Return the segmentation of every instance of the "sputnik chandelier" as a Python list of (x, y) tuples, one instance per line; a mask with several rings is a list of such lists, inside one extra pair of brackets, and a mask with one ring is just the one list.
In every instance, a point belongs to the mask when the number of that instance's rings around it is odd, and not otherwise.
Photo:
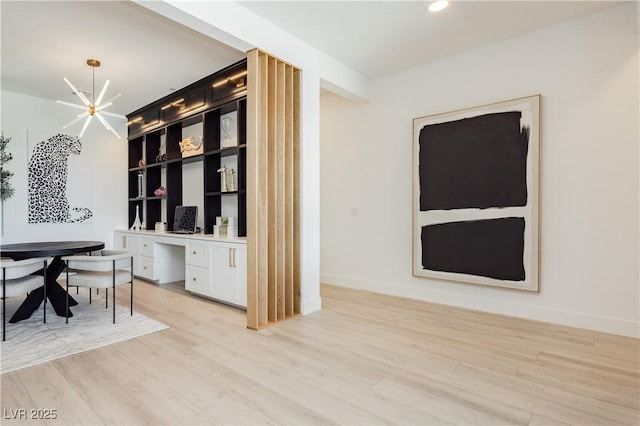
[(125, 116), (103, 110), (112, 105), (114, 100), (122, 94), (116, 95), (102, 103), (102, 100), (111, 81), (106, 81), (97, 99), (95, 97), (95, 68), (100, 67), (100, 61), (95, 59), (87, 59), (87, 64), (92, 68), (93, 72), (92, 101), (90, 102), (84, 92), (78, 90), (66, 77), (64, 80), (81, 100), (84, 105), (70, 103), (58, 100), (57, 102), (61, 104), (85, 111), (77, 115), (75, 119), (63, 127), (64, 129), (86, 118), (83, 126), (78, 136), (79, 137), (83, 136), (89, 124), (94, 116), (103, 124), (106, 129), (112, 131), (118, 139), (120, 136), (107, 121), (103, 115), (111, 116), (126, 119)]

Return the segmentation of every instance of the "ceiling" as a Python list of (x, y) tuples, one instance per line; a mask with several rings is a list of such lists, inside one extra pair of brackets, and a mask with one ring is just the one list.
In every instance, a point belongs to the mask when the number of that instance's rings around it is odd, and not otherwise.
[[(0, 5), (1, 25), (1, 89), (49, 99), (78, 103), (78, 99), (63, 81), (65, 76), (81, 91), (92, 92), (92, 68), (86, 65), (87, 58), (98, 58), (103, 64), (95, 70), (96, 91), (100, 90), (106, 79), (112, 80), (105, 97), (123, 93), (108, 111), (127, 114), (145, 105), (243, 58), (245, 54), (128, 1), (1, 1)], [(300, 1), (241, 1), (242, 6), (270, 21), (301, 40), (340, 61), (368, 77), (375, 78), (555, 24), (617, 5), (617, 1), (451, 1), (450, 7), (436, 14), (425, 13), (425, 1)]]
[(390, 74), (422, 64), (523, 34), (620, 4), (612, 1), (469, 1), (451, 0), (448, 8), (438, 13), (430, 13), (425, 10), (430, 1), (244, 1), (240, 3), (295, 36), (354, 69), (369, 77), (378, 77)]

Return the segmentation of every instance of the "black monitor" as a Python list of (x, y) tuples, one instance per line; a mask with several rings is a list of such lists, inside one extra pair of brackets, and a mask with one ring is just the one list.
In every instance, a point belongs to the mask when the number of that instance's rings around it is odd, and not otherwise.
[(197, 206), (175, 206), (175, 214), (173, 226), (173, 232), (178, 233), (195, 233), (196, 231), (197, 218), (198, 208)]

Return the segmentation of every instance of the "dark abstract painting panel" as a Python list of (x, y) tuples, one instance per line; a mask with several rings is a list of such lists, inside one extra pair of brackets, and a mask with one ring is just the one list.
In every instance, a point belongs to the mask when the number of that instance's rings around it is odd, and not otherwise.
[(429, 270), (474, 275), (502, 280), (525, 281), (525, 270), (523, 262), (525, 221), (523, 217), (510, 217), (506, 218), (456, 222), (422, 226), (422, 267)]
[(481, 115), (480, 116), (424, 126), (419, 133), (419, 161), (420, 211), (472, 208), (513, 207), (525, 206), (527, 202), (526, 162), (529, 142), (529, 128), (521, 128), (521, 112), (516, 111)]

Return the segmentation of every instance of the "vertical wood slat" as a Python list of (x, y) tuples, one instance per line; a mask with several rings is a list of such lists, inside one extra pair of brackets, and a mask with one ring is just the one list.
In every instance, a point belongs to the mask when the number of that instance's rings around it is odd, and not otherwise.
[(248, 263), (247, 268), (248, 288), (247, 327), (256, 329), (300, 313), (299, 196), (300, 88), (300, 70), (257, 49), (248, 52), (247, 191), (247, 235)]
[[(294, 233), (293, 172), (294, 172), (293, 163), (293, 69), (289, 66), (285, 71), (285, 94), (286, 98), (284, 102), (285, 106), (285, 171), (284, 198), (285, 210), (284, 214), (285, 228), (285, 244), (286, 250), (285, 257), (288, 259), (294, 259), (293, 252), (293, 240), (296, 234)], [(294, 296), (293, 261), (285, 263), (285, 316), (290, 317), (294, 315)]]
[(277, 300), (276, 307), (277, 311), (276, 316), (277, 320), (285, 319), (285, 281), (286, 277), (285, 272), (285, 265), (290, 262), (285, 256), (285, 239), (286, 233), (284, 213), (286, 196), (285, 191), (285, 146), (286, 142), (285, 137), (285, 130), (286, 119), (285, 112), (286, 108), (285, 103), (285, 64), (278, 61), (276, 69), (276, 102), (279, 106), (276, 116), (276, 172), (276, 194), (275, 198), (276, 210), (276, 232), (275, 236), (276, 244), (276, 286)]
[(268, 287), (267, 276), (268, 266), (267, 233), (259, 231), (268, 226), (267, 205), (268, 196), (266, 175), (268, 168), (265, 144), (258, 141), (267, 141), (267, 132), (266, 121), (262, 114), (268, 110), (267, 87), (268, 76), (266, 64), (267, 56), (259, 55), (257, 50), (248, 53), (247, 116), (247, 259), (247, 327), (255, 329), (268, 322)]
[[(257, 265), (259, 271), (258, 292), (258, 316), (259, 324), (266, 324), (268, 320), (268, 302), (269, 298), (268, 289), (268, 280), (267, 273), (269, 269), (268, 263), (269, 259), (265, 256), (267, 244), (267, 235), (265, 230), (269, 224), (268, 221), (267, 202), (268, 166), (267, 162), (268, 158), (265, 144), (258, 142), (261, 140), (266, 142), (268, 127), (259, 124), (264, 121), (269, 107), (267, 96), (267, 83), (269, 76), (266, 72), (260, 72), (258, 81), (258, 109), (257, 113), (258, 135), (259, 139), (255, 140), (256, 146), (256, 152), (258, 156), (258, 167), (257, 171), (258, 187), (256, 194), (259, 201), (257, 215), (258, 226), (257, 231), (259, 259)], [(263, 55), (259, 57), (258, 64), (259, 68), (266, 71), (267, 67), (267, 57)]]
[(276, 223), (276, 206), (275, 202), (277, 195), (277, 189), (275, 180), (276, 154), (276, 121), (278, 105), (276, 97), (276, 93), (278, 89), (276, 78), (276, 59), (272, 57), (268, 57), (268, 73), (269, 77), (267, 83), (268, 110), (266, 111), (268, 132), (267, 141), (268, 146), (267, 150), (268, 162), (267, 180), (268, 184), (268, 199), (267, 203), (268, 219), (268, 289), (268, 321), (273, 322), (277, 321), (277, 272), (276, 239), (272, 237), (276, 234), (277, 230)]
[[(257, 177), (258, 163), (258, 145), (254, 142), (259, 139), (259, 131), (258, 120), (260, 108), (259, 101), (259, 84), (248, 84), (247, 91), (247, 106), (247, 113), (246, 128), (247, 140), (246, 179), (247, 193), (252, 195), (246, 197), (246, 206), (248, 219), (246, 224), (247, 236), (247, 328), (257, 329), (260, 323), (258, 311), (260, 304), (258, 295), (260, 254), (257, 229), (258, 229), (259, 194)], [(257, 52), (250, 52), (247, 56), (247, 72), (249, 77), (248, 82), (259, 80), (259, 60)]]
[(294, 269), (293, 274), (294, 296), (294, 314), (300, 314), (300, 307), (301, 303), (300, 296), (301, 281), (299, 268), (301, 263), (300, 252), (300, 193), (300, 119), (300, 102), (301, 94), (300, 90), (301, 84), (301, 70), (293, 68), (293, 94), (292, 98), (293, 112), (292, 126), (293, 128), (293, 174), (293, 235), (292, 239), (293, 251), (293, 261)]

